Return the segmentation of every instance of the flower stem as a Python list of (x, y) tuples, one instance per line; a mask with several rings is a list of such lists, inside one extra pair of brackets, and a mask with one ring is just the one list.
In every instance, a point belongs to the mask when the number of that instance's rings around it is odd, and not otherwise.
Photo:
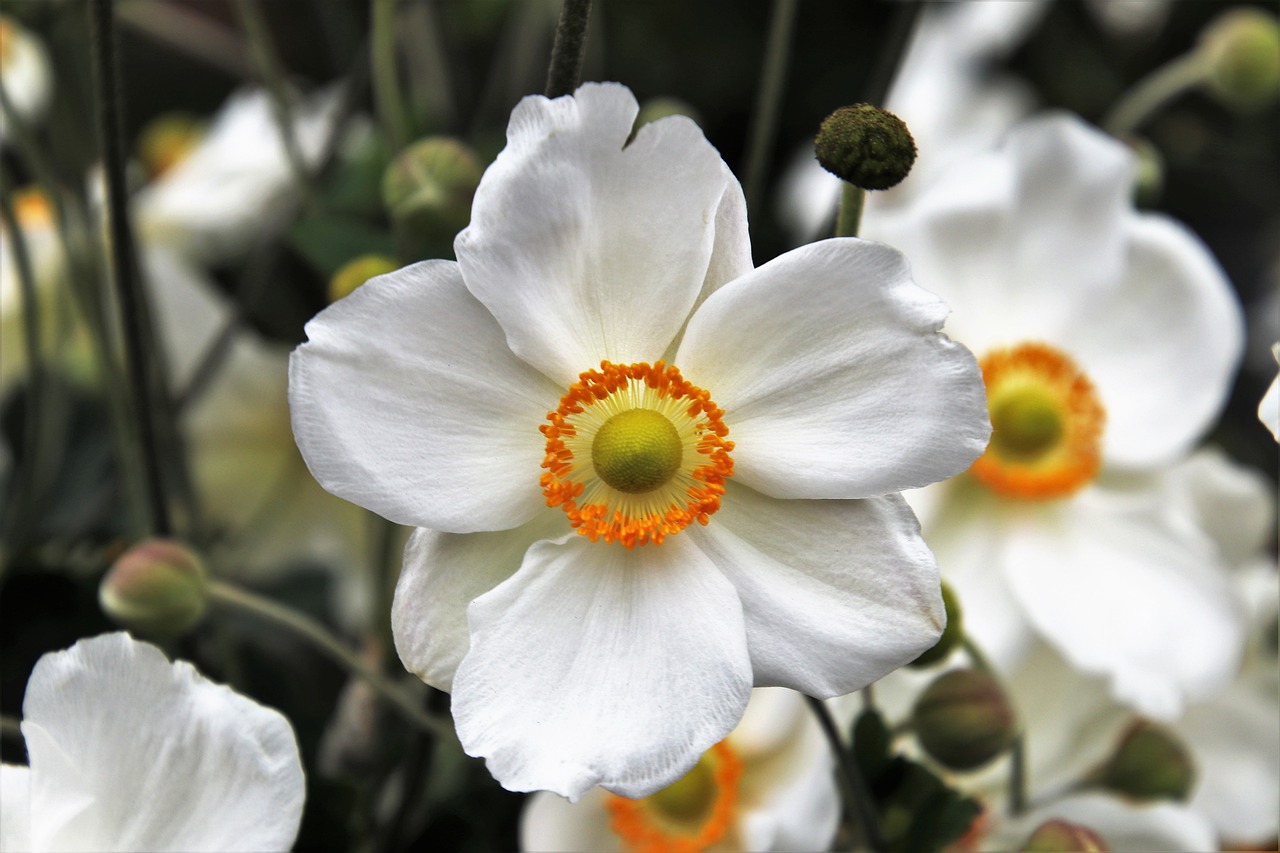
[(148, 526), (153, 533), (164, 536), (174, 532), (165, 492), (157, 419), (165, 402), (157, 384), (150, 346), (156, 340), (151, 326), (150, 308), (137, 274), (138, 266), (135, 243), (128, 215), (122, 135), (121, 104), (117, 65), (115, 24), (111, 0), (90, 0), (91, 38), (98, 117), (107, 187), (107, 207), (110, 230), (110, 253), (124, 342), (124, 358), (138, 431), (147, 494)]
[(591, 0), (563, 0), (548, 70), (545, 97), (554, 98), (570, 94), (580, 85), (588, 25), (591, 9)]
[(861, 837), (867, 849), (875, 853), (884, 849), (884, 844), (880, 835), (877, 811), (862, 774), (852, 759), (850, 751), (841, 740), (837, 725), (829, 709), (823, 701), (811, 696), (805, 698), (827, 739), (836, 762), (836, 774), (846, 811), (850, 816), (857, 815)]
[[(1011, 816), (1016, 816), (1025, 811), (1027, 801), (1026, 778), (1026, 748), (1025, 731), (1020, 727), (1010, 747), (1009, 790), (1009, 802), (1008, 811)], [(1001, 677), (986, 655), (971, 637), (966, 634), (962, 642), (963, 648), (976, 667), (997, 680), (1008, 695), (1008, 690)]]
[(1131, 134), (1163, 106), (1182, 93), (1203, 83), (1207, 75), (1207, 64), (1200, 52), (1193, 51), (1176, 58), (1156, 69), (1136, 84), (1112, 108), (1102, 123), (1103, 128), (1113, 136), (1121, 137)]
[(371, 11), (371, 68), (373, 89), (377, 112), (387, 136), (390, 150), (393, 155), (403, 149), (407, 143), (410, 135), (396, 64), (397, 0), (373, 0)]
[(775, 139), (790, 53), (798, 0), (774, 0), (763, 64), (761, 82), (754, 111), (747, 145), (745, 195), (748, 211), (755, 208), (761, 192), (766, 165)]
[(344, 668), (365, 680), (407, 720), (421, 728), (441, 737), (452, 737), (452, 729), (440, 720), (428, 715), (419, 708), (416, 702), (382, 674), (371, 668), (354, 652), (337, 639), (318, 621), (303, 613), (223, 581), (211, 580), (207, 588), (210, 598), (227, 606), (259, 616), (308, 640)]
[(847, 182), (842, 182), (843, 187), (837, 217), (835, 237), (856, 237), (859, 231), (862, 212), (864, 207), (866, 191), (860, 187)]

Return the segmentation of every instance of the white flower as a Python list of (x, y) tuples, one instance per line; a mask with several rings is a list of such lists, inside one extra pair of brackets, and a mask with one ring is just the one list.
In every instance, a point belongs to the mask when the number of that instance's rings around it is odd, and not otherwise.
[[(1260, 420), (1271, 432), (1278, 442), (1280, 442), (1280, 374), (1272, 382), (1260, 403), (1258, 413)], [(1280, 365), (1280, 343), (1272, 345), (1272, 355)]]
[[(247, 89), (231, 96), (213, 120), (207, 135), (186, 155), (135, 194), (132, 205), (140, 237), (145, 243), (169, 246), (195, 259), (209, 264), (242, 255), (266, 226), (284, 214), (300, 194), (267, 92)], [(303, 161), (312, 166), (317, 162), (336, 117), (339, 100), (337, 91), (327, 90), (294, 102), (294, 132)]]
[(529, 799), (521, 819), (521, 847), (531, 851), (622, 851), (641, 853), (678, 849), (720, 851), (827, 850), (836, 831), (841, 805), (833, 776), (829, 745), (799, 694), (779, 688), (754, 689), (741, 723), (695, 765), (695, 770), (675, 784), (643, 800), (626, 800), (596, 787), (574, 804), (550, 792), (539, 792)]
[(79, 641), (70, 650), (44, 655), (33, 670), (24, 695), (22, 729), (31, 766), (4, 765), (0, 770), (0, 849), (29, 851), (240, 850), (288, 850), (298, 831), (304, 796), (303, 773), (292, 728), (283, 716), (200, 676), (188, 663), (169, 663), (158, 649), (119, 632)]
[(855, 690), (911, 659), (936, 639), (943, 619), (935, 565), (904, 502), (892, 492), (960, 470), (980, 451), (989, 431), (971, 354), (937, 334), (947, 309), (909, 281), (901, 254), (861, 240), (833, 240), (807, 246), (752, 270), (741, 187), (692, 122), (677, 116), (646, 125), (627, 143), (638, 108), (630, 92), (619, 85), (586, 85), (565, 99), (525, 98), (512, 113), (506, 146), (476, 192), (471, 224), (456, 240), (457, 263), (430, 260), (372, 280), (313, 319), (289, 369), (294, 433), (312, 471), (325, 488), (417, 530), (409, 542), (392, 614), (397, 648), (408, 669), (451, 693), (461, 744), (512, 790), (548, 789), (574, 799), (596, 783), (627, 797), (646, 796), (676, 780), (739, 722), (752, 685), (782, 685), (823, 697)]
[[(67, 320), (68, 301), (59, 290), (64, 264), (62, 250), (58, 240), (53, 208), (45, 194), (34, 186), (13, 192), (13, 211), (28, 255), (39, 314), (45, 352), (51, 352)], [(23, 291), (13, 240), (14, 224), (0, 216), (0, 395), (28, 369)]]
[(867, 221), (875, 236), (909, 253), (915, 277), (954, 305), (949, 331), (980, 355), (993, 423), (992, 445), (967, 475), (915, 496), (928, 539), (967, 612), (966, 624), (1007, 668), (1028, 647), (1034, 629), (1081, 669), (1110, 676), (1116, 695), (1154, 716), (1175, 717), (1187, 698), (1203, 698), (1221, 687), (1236, 664), (1243, 639), (1239, 616), (1213, 545), (1201, 531), (1171, 522), (1160, 491), (1142, 480), (1188, 452), (1222, 405), (1243, 345), (1239, 307), (1215, 261), (1191, 233), (1164, 217), (1136, 213), (1131, 206), (1132, 156), (1126, 147), (1063, 114), (1028, 123), (1011, 134), (1003, 148), (958, 163), (902, 213)]
[[(48, 51), (41, 39), (9, 16), (0, 14), (0, 75), (5, 93), (17, 116), (28, 124), (39, 121), (47, 110), (53, 94), (53, 70)], [(0, 142), (5, 141), (9, 132), (4, 114), (0, 110)]]

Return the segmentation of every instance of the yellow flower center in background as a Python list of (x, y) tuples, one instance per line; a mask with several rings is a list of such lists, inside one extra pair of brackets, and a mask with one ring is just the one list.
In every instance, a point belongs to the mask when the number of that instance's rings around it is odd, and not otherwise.
[(646, 798), (635, 801), (611, 794), (605, 804), (611, 815), (611, 827), (622, 841), (623, 847), (632, 853), (700, 853), (723, 839), (731, 827), (738, 804), (742, 762), (723, 740), (706, 752), (690, 772), (670, 786)]
[(1093, 384), (1069, 357), (1057, 349), (1042, 343), (1025, 343), (1014, 347), (989, 352), (980, 362), (987, 393), (993, 433), (988, 449), (969, 469), (977, 479), (996, 492), (1020, 499), (1041, 500), (1059, 498), (1072, 494), (1094, 479), (1101, 464), (1101, 444), (1105, 413)]
[(710, 399), (709, 393), (685, 381), (678, 369), (660, 362), (623, 365), (602, 362), (600, 369), (582, 372), (540, 429), (547, 440), (541, 481), (548, 506), (561, 506), (577, 531), (593, 541), (618, 542), (627, 547), (662, 542), (665, 536), (679, 532), (695, 520), (703, 525), (718, 510), (725, 483), (733, 469), (723, 412)]
[(170, 113), (159, 116), (146, 125), (140, 135), (138, 145), (139, 156), (151, 180), (161, 176), (186, 159), (205, 137), (205, 124), (195, 116), (179, 113)]
[(8, 65), (11, 53), (11, 47), (14, 39), (13, 26), (6, 16), (0, 15), (0, 66)]
[(35, 230), (49, 228), (54, 224), (54, 212), (48, 196), (39, 187), (29, 186), (15, 192), (13, 199), (14, 215), (21, 226), (25, 229)]

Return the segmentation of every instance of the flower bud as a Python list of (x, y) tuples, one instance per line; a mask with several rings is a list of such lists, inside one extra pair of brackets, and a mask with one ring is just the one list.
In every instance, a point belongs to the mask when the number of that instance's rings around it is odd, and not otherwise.
[(483, 171), (477, 158), (470, 148), (458, 140), (446, 137), (428, 137), (411, 144), (397, 155), (384, 173), (382, 186), (383, 202), (397, 225), (419, 238), (430, 241), (450, 241), (469, 221), (472, 199)]
[(206, 574), (201, 560), (186, 546), (172, 540), (151, 539), (134, 546), (117, 559), (105, 576), (99, 590), (99, 599), (103, 611), (126, 628), (151, 636), (172, 636), (181, 634), (199, 621), (206, 607)]
[(1059, 819), (1054, 819), (1046, 822), (1036, 829), (1021, 848), (1021, 853), (1109, 853), (1110, 849), (1097, 833), (1086, 827)]
[(839, 108), (824, 120), (815, 141), (817, 159), (822, 166), (845, 181), (867, 190), (883, 190), (894, 186), (907, 176), (916, 158), (916, 145), (905, 123), (895, 115), (868, 104), (857, 104)]
[(683, 100), (670, 97), (650, 98), (641, 106), (635, 122), (635, 129), (668, 116), (683, 115), (700, 124), (700, 118), (695, 108)]
[(1208, 85), (1212, 91), (1234, 108), (1246, 112), (1256, 111), (1266, 107), (1280, 95), (1280, 22), (1275, 15), (1257, 8), (1240, 7), (1226, 12), (1209, 25), (1202, 37), (1200, 49), (1208, 65)]
[(951, 652), (961, 645), (964, 637), (962, 615), (958, 600), (951, 586), (944, 581), (941, 585), (941, 592), (946, 614), (946, 625), (942, 634), (934, 646), (924, 652), (908, 665), (914, 668), (927, 667), (945, 660)]
[(1004, 691), (991, 675), (974, 669), (959, 669), (946, 672), (927, 687), (915, 704), (912, 722), (920, 744), (931, 757), (948, 768), (959, 770), (972, 770), (984, 765), (1009, 748), (1017, 733), (1016, 717)]
[(400, 264), (393, 259), (382, 255), (368, 254), (349, 261), (335, 272), (328, 285), (329, 302), (335, 302), (351, 293), (371, 278), (388, 273), (400, 268)]
[(1191, 757), (1183, 745), (1171, 732), (1146, 720), (1137, 720), (1123, 733), (1111, 758), (1091, 774), (1088, 781), (1098, 786), (1139, 800), (1158, 799), (1186, 800), (1195, 780), (1195, 770)]

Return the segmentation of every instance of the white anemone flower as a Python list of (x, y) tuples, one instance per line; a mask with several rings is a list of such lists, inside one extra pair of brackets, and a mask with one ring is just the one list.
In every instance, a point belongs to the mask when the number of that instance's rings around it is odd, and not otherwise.
[(1170, 520), (1163, 494), (1141, 480), (1188, 452), (1223, 405), (1243, 344), (1242, 317), (1228, 283), (1207, 249), (1185, 228), (1162, 216), (1137, 213), (1131, 203), (1133, 156), (1125, 146), (1064, 114), (1023, 124), (1000, 148), (959, 163), (902, 212), (867, 221), (875, 236), (909, 253), (916, 278), (956, 308), (948, 330), (979, 354), (993, 420), (992, 446), (966, 475), (913, 497), (929, 542), (966, 609), (966, 625), (1006, 668), (1013, 668), (1036, 632), (1083, 670), (1107, 675), (1117, 696), (1154, 717), (1174, 718), (1188, 699), (1204, 698), (1222, 687), (1237, 664), (1244, 637), (1238, 611), (1213, 544), (1203, 532)]
[[(0, 13), (0, 82), (14, 111), (22, 122), (33, 123), (42, 119), (52, 99), (54, 78), (52, 65), (48, 51), (42, 40), (11, 17)], [(0, 110), (0, 143), (6, 139), (9, 132), (4, 114)]]
[[(140, 238), (148, 244), (167, 246), (203, 263), (215, 263), (242, 255), (268, 224), (280, 218), (298, 198), (300, 190), (290, 166), (285, 145), (266, 91), (245, 89), (232, 95), (213, 119), (207, 134), (183, 155), (174, 155), (172, 165), (136, 193), (131, 204)], [(340, 98), (336, 90), (325, 90), (293, 102), (294, 133), (303, 162), (313, 167), (318, 161), (335, 120)]]
[[(1260, 420), (1270, 431), (1278, 442), (1280, 442), (1280, 374), (1272, 382), (1260, 403), (1258, 413)], [(1272, 345), (1272, 356), (1280, 365), (1280, 343)]]
[(32, 672), (24, 695), (22, 729), (31, 765), (0, 767), (0, 849), (11, 851), (251, 851), (288, 850), (296, 837), (303, 807), (304, 777), (292, 728), (282, 715), (205, 678), (184, 662), (170, 663), (156, 647), (117, 632), (77, 642), (70, 650), (43, 655)]
[(528, 800), (520, 823), (521, 848), (531, 851), (657, 853), (674, 850), (711, 851), (828, 850), (837, 828), (840, 808), (829, 746), (800, 694), (779, 688), (754, 689), (742, 720), (726, 739), (707, 752), (687, 776), (650, 797), (633, 801), (595, 788), (574, 804), (550, 792), (539, 792)]
[(973, 356), (938, 333), (948, 309), (909, 280), (904, 257), (887, 247), (849, 238), (811, 244), (753, 270), (741, 187), (693, 122), (677, 115), (631, 130), (639, 107), (625, 86), (595, 83), (557, 100), (527, 97), (513, 111), (504, 148), (477, 189), (470, 225), (455, 240), (457, 262), (427, 261), (372, 280), (313, 319), (289, 367), (294, 435), (314, 475), (328, 490), (418, 530), (410, 538), (391, 616), (397, 648), (408, 669), (449, 692), (461, 744), (511, 790), (548, 789), (573, 799), (598, 784), (627, 797), (645, 797), (679, 779), (741, 719), (752, 686), (785, 686), (824, 698), (853, 691), (912, 659), (938, 637), (944, 616), (934, 561), (899, 490), (962, 470), (983, 449), (989, 429)]

